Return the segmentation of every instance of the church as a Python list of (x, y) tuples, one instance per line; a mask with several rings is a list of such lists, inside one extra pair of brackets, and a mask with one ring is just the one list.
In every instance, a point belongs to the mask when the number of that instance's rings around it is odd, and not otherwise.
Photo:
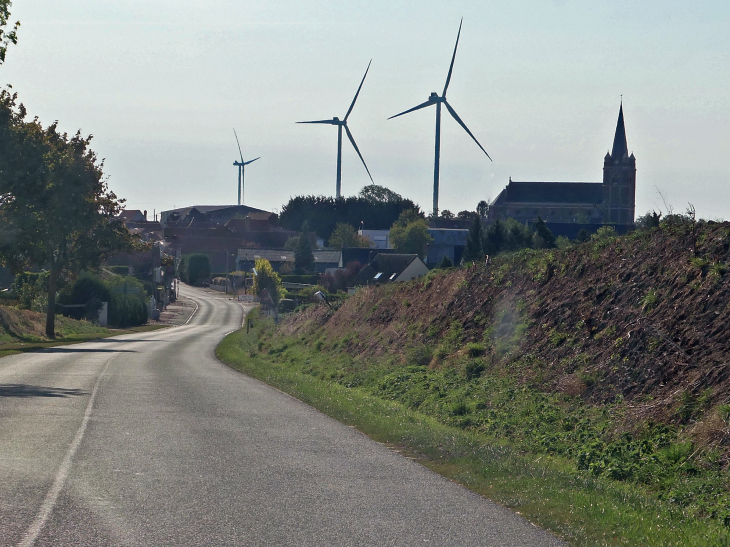
[(513, 218), (522, 223), (532, 224), (540, 217), (554, 234), (575, 238), (581, 229), (586, 229), (589, 233), (594, 232), (602, 225), (612, 225), (618, 233), (624, 233), (633, 228), (635, 215), (636, 160), (632, 152), (629, 156), (624, 121), (623, 108), (621, 103), (612, 149), (604, 158), (603, 182), (538, 182), (512, 181), (511, 176), (507, 186), (490, 205), (487, 219), (489, 224), (498, 219)]

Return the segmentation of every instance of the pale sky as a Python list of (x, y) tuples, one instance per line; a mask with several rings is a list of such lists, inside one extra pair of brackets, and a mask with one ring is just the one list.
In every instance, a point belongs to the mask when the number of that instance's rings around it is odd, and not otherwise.
[[(496, 197), (511, 177), (515, 180), (601, 181), (603, 157), (611, 146), (622, 93), (628, 143), (637, 158), (637, 215), (661, 206), (660, 190), (678, 213), (691, 201), (702, 218), (730, 218), (730, 1), (623, 1), (397, 1), (271, 0), (264, 2), (216, 0), (13, 0), (12, 16), (22, 22), (18, 42), (0, 68), (0, 84), (11, 84), (29, 110), (46, 125), (59, 119), (61, 129), (94, 134), (93, 148), (104, 159), (111, 189), (128, 200), (128, 208), (156, 211), (198, 204), (236, 204), (238, 154), (232, 128), (237, 130), (246, 160), (262, 156), (246, 170), (245, 204), (277, 212), (291, 195), (335, 195), (337, 129), (326, 125), (295, 125), (294, 121), (344, 117), (370, 59), (373, 63), (348, 124), (376, 182), (416, 201), (427, 213), (431, 208), (435, 108), (424, 109), (390, 121), (385, 119), (426, 100), (431, 91), (442, 92), (461, 16), (465, 20), (447, 99), (494, 160), (490, 162), (444, 109), (442, 123), (440, 208), (457, 212)], [(343, 195), (353, 195), (371, 181), (347, 140), (343, 144)]]

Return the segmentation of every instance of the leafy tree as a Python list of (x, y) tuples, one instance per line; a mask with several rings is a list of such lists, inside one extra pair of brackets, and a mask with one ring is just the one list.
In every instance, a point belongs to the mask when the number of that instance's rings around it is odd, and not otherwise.
[(367, 229), (389, 229), (403, 211), (409, 209), (413, 209), (420, 213), (419, 207), (410, 200), (406, 199), (383, 202), (370, 197), (350, 197), (337, 199), (324, 196), (298, 196), (290, 199), (283, 207), (279, 219), (279, 223), (283, 228), (299, 231), (303, 223), (307, 221), (311, 229), (328, 241), (338, 222), (357, 225), (363, 220)]
[(465, 262), (474, 262), (484, 258), (484, 253), (482, 241), (482, 228), (480, 219), (477, 215), (473, 220), (468, 233), (466, 244), (462, 257)]
[(362, 188), (359, 194), (359, 197), (372, 203), (397, 203), (403, 201), (402, 196), (385, 187), (374, 184), (372, 184)]
[(135, 239), (120, 221), (116, 220), (124, 203), (108, 187), (102, 171), (103, 165), (89, 147), (92, 136), (84, 138), (78, 131), (73, 137), (58, 132), (56, 122), (44, 130), (37, 119), (26, 121), (26, 109), (17, 103), (17, 96), (2, 90), (0, 94), (0, 224), (4, 224), (6, 236), (0, 250), (0, 262), (16, 272), (29, 265), (47, 268), (49, 273), (46, 336), (55, 338), (55, 303), (59, 283), (83, 270), (94, 270), (109, 256), (123, 250), (130, 251), (135, 247)]
[(477, 206), (476, 211), (479, 215), (482, 218), (486, 218), (488, 213), (489, 205), (486, 200), (483, 200), (479, 202)]
[(294, 236), (290, 236), (287, 240), (284, 245), (284, 249), (286, 250), (293, 251), (297, 249), (299, 245), (300, 237), (301, 236), (296, 235)]
[(495, 255), (504, 250), (506, 245), (507, 237), (507, 232), (503, 223), (500, 219), (496, 219), (485, 231), (483, 242), (483, 250), (485, 255)]
[(348, 248), (366, 248), (370, 246), (370, 240), (364, 236), (360, 236), (352, 225), (345, 223), (338, 223), (329, 240), (329, 246), (337, 249)]
[(533, 232), (529, 228), (513, 218), (508, 218), (503, 223), (505, 234), (505, 242), (501, 250), (510, 252), (532, 247)]
[(299, 273), (312, 270), (314, 265), (314, 256), (312, 250), (312, 246), (309, 237), (309, 224), (305, 221), (302, 227), (302, 231), (295, 251), (295, 270)]
[(203, 253), (186, 254), (181, 257), (180, 268), (180, 276), (184, 282), (192, 285), (203, 279), (211, 277), (211, 266), (209, 256)]
[(637, 228), (642, 229), (648, 229), (657, 227), (660, 225), (660, 221), (662, 214), (652, 210), (648, 212), (644, 215), (638, 218), (635, 223)]
[(590, 235), (586, 229), (581, 229), (578, 233), (576, 239), (576, 241), (580, 242), (580, 243), (588, 241), (590, 239)]
[(259, 297), (265, 288), (276, 304), (287, 294), (283, 286), (280, 277), (274, 270), (269, 261), (259, 257), (255, 262), (256, 273), (253, 282), (253, 291)]
[(449, 210), (445, 209), (441, 211), (440, 216), (441, 218), (445, 219), (450, 220), (454, 218), (454, 214)]
[(555, 237), (547, 227), (539, 215), (534, 226), (533, 245), (534, 249), (551, 248), (555, 247)]
[(461, 220), (472, 220), (475, 218), (479, 218), (480, 215), (476, 212), (474, 211), (462, 210), (464, 211), (461, 211), (457, 214), (457, 218)]
[(416, 254), (423, 258), (425, 257), (426, 249), (427, 245), (434, 240), (428, 232), (428, 225), (425, 219), (420, 216), (415, 210), (406, 210), (400, 216), (390, 230), (390, 239), (395, 249), (402, 253), (412, 254)]
[(10, 7), (12, 4), (10, 0), (0, 0), (0, 65), (4, 63), (8, 46), (11, 44), (17, 44), (17, 31), (21, 23), (17, 22), (12, 26), (10, 31), (6, 30), (10, 16)]

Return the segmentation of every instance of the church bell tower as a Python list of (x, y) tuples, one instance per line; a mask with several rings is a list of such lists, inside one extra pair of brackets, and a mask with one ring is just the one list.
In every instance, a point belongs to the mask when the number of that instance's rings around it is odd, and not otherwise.
[(633, 153), (629, 156), (624, 121), (623, 110), (621, 103), (612, 151), (604, 157), (603, 194), (603, 222), (607, 224), (633, 225), (635, 216), (635, 197), (636, 161)]

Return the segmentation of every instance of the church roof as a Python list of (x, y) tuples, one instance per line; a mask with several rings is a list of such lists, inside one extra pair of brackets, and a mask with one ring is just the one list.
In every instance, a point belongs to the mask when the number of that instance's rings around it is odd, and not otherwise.
[(603, 187), (602, 183), (578, 182), (538, 182), (516, 181), (510, 180), (509, 184), (500, 194), (493, 204), (498, 205), (517, 202), (522, 203), (554, 203), (599, 204), (603, 203)]
[(611, 155), (613, 159), (619, 159), (623, 158), (624, 154), (628, 155), (628, 149), (625, 129), (623, 112), (621, 104)]

